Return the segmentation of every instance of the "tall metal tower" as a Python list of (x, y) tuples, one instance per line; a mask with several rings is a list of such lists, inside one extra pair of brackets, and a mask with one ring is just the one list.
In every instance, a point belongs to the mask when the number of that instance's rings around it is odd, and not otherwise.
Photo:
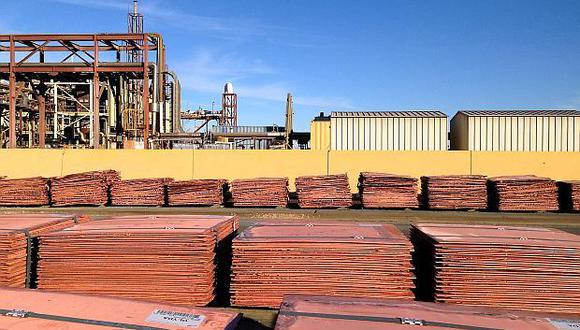
[[(137, 34), (142, 34), (143, 32), (144, 17), (138, 10), (138, 0), (133, 0), (133, 11), (128, 13), (128, 33)], [(127, 53), (128, 62), (142, 62), (143, 58), (143, 52), (139, 50), (132, 50)], [(142, 44), (142, 42), (139, 43)]]
[(293, 107), (293, 98), (291, 93), (287, 94), (286, 112), (285, 135), (285, 148), (287, 149), (291, 149), (292, 147), (292, 143), (291, 139), (293, 131), (293, 114), (294, 116)]
[(233, 87), (232, 83), (228, 82), (224, 88), (224, 92), (222, 96), (222, 111), (220, 121), (219, 120), (220, 125), (229, 126), (237, 126), (238, 119), (237, 104), (237, 94), (233, 92)]

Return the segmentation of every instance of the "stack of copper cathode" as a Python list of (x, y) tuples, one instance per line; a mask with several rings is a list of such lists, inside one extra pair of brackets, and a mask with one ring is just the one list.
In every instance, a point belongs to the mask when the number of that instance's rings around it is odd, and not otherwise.
[(101, 206), (107, 204), (108, 200), (108, 193), (110, 185), (121, 179), (117, 171), (94, 171), (68, 175), (63, 177), (55, 178), (51, 180), (51, 201), (54, 206), (65, 206), (84, 205)]
[(43, 206), (49, 204), (48, 179), (41, 177), (33, 177), (35, 178), (11, 179), (0, 180), (0, 206)]
[(231, 187), (230, 191), (232, 195), (232, 201), (234, 206), (239, 207), (285, 207), (288, 202), (288, 178), (256, 178), (252, 179), (239, 179), (231, 181)]
[(352, 206), (352, 195), (349, 186), (347, 174), (341, 174), (339, 175), (305, 176), (297, 177), (295, 182), (298, 201), (298, 205), (302, 208), (343, 208)]
[(0, 329), (7, 329), (147, 329), (154, 330), (159, 329), (174, 330), (190, 328), (201, 330), (233, 330), (241, 317), (238, 313), (218, 309), (181, 307), (156, 303), (113, 298), (39, 291), (35, 290), (11, 289), (0, 289), (0, 305), (2, 309), (0, 313)]
[(223, 202), (223, 192), (226, 181), (221, 179), (194, 179), (196, 180), (182, 181), (175, 181), (167, 184), (168, 206), (208, 206), (221, 205)]
[(548, 178), (539, 177), (530, 175), (524, 176), (505, 176), (490, 178), (490, 199), (492, 203), (492, 208), (501, 211), (556, 211), (559, 209), (558, 198), (558, 194), (556, 182)]
[(0, 286), (24, 288), (25, 286), (29, 287), (35, 277), (34, 270), (35, 259), (34, 252), (36, 248), (36, 244), (35, 239), (40, 235), (72, 226), (77, 220), (76, 216), (39, 214), (16, 214), (12, 215), (0, 215)]
[(151, 178), (149, 179), (139, 179), (123, 180), (117, 181), (112, 184), (110, 189), (111, 199), (111, 205), (116, 206), (163, 206), (165, 203), (165, 185), (173, 180), (165, 178)]
[(410, 177), (390, 174), (369, 172), (362, 172), (359, 178), (359, 190), (362, 202), (363, 208), (418, 208), (417, 187), (417, 179)]
[(558, 182), (558, 190), (561, 209), (565, 211), (580, 211), (580, 180), (570, 180)]
[(467, 305), (496, 307), (520, 310), (561, 313), (579, 313), (580, 302), (580, 236), (554, 229), (521, 227), (478, 225), (419, 224), (412, 226), (411, 237), (415, 247), (414, 259), (417, 277), (417, 299), (433, 299), (437, 302)]
[(503, 311), (498, 309), (480, 308), (422, 302), (364, 298), (290, 295), (285, 298), (281, 306), (277, 320), (275, 330), (345, 329), (354, 330), (423, 329), (507, 329), (550, 330), (575, 329), (580, 323), (579, 319), (574, 320), (567, 316), (563, 319), (552, 315), (548, 316), (514, 311)]
[(319, 223), (313, 224), (300, 222), (273, 222), (256, 224), (234, 239), (231, 292), (231, 302), (233, 306), (278, 307), (286, 294), (311, 294), (368, 297), (382, 297), (412, 299), (413, 276), (411, 270), (411, 244), (403, 234), (392, 225), (348, 223)]
[(447, 175), (443, 176), (425, 176), (421, 177), (421, 197), (423, 205), (430, 209), (468, 209), (479, 210), (487, 208), (487, 181), (485, 176), (477, 175)]
[(238, 219), (234, 216), (171, 216), (148, 216), (122, 217), (100, 220), (78, 225), (62, 231), (41, 236), (39, 246), (38, 289), (102, 295), (138, 299), (187, 306), (204, 306), (213, 301), (216, 293), (216, 249), (221, 241), (230, 237), (238, 227)]

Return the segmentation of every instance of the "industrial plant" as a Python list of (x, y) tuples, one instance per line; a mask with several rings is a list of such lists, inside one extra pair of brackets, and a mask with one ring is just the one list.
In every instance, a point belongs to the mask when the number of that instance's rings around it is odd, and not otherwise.
[[(308, 141), (307, 134), (293, 134), (292, 125), (293, 114), (292, 95), (288, 94), (286, 112), (286, 126), (238, 126), (238, 101), (232, 83), (225, 83), (220, 110), (184, 109), (181, 102), (181, 87), (178, 75), (167, 62), (163, 37), (159, 34), (143, 32), (144, 16), (139, 13), (136, 0), (132, 12), (128, 14), (128, 31), (124, 33), (94, 34), (60, 34), (0, 35), (0, 54), (5, 54), (8, 61), (0, 64), (0, 145), (5, 148), (184, 149), (271, 149), (306, 148)], [(193, 121), (197, 124), (192, 132), (183, 131), (182, 121)]]
[(299, 95), (282, 90), (278, 111), (281, 125), (240, 125), (247, 110), (238, 101), (242, 88), (227, 80), (216, 93), (222, 101), (209, 107), (189, 108), (183, 102), (180, 73), (173, 69), (162, 34), (146, 32), (138, 1), (132, 0), (124, 33), (54, 34), (0, 34), (0, 329), (15, 330), (41, 329), (240, 330), (391, 330), (402, 329), (547, 330), (580, 329), (580, 111), (571, 109), (458, 109), (451, 115), (439, 109), (328, 109), (311, 118), (309, 132), (294, 129)]
[[(428, 150), (580, 151), (580, 113), (574, 110), (506, 111), (460, 111), (449, 124), (446, 113), (434, 110), (332, 112), (327, 118), (323, 114), (313, 120), (310, 133), (293, 131), (293, 95), (287, 94), (284, 127), (269, 125), (238, 126), (238, 97), (231, 82), (225, 83), (219, 109), (185, 109), (181, 103), (182, 93), (178, 72), (173, 71), (167, 58), (162, 34), (143, 32), (144, 18), (134, 1), (133, 11), (128, 14), (128, 29), (126, 33), (95, 34), (74, 34), (0, 35), (0, 52), (9, 60), (0, 64), (0, 145), (5, 148), (186, 149), (320, 149), (343, 150)], [(194, 129), (184, 131), (185, 122)]]

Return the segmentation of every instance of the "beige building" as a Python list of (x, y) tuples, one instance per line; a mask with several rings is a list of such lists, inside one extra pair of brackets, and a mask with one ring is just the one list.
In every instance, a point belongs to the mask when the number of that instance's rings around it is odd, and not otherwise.
[[(444, 113), (437, 111), (378, 111), (374, 112), (331, 112), (329, 130), (324, 133), (322, 129), (314, 129), (312, 137), (313, 141), (322, 140), (317, 134), (329, 134), (330, 150), (419, 150), (424, 151), (447, 150), (447, 138), (448, 134), (447, 117)], [(320, 123), (314, 123), (318, 125), (325, 125)]]
[(551, 110), (473, 111), (459, 111), (451, 120), (451, 149), (456, 150), (489, 151), (580, 151), (580, 111), (574, 110)]

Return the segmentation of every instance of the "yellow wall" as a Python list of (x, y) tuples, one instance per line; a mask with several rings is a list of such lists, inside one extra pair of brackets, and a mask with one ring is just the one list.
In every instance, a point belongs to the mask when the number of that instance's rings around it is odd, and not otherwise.
[(330, 150), (331, 136), (331, 124), (330, 120), (323, 121), (321, 120), (317, 121), (315, 120), (311, 122), (311, 150)]
[(327, 168), (327, 151), (302, 150), (195, 150), (193, 171), (195, 178), (222, 178), (230, 180), (237, 178), (276, 177), (289, 177), (291, 187), (293, 190), (295, 177), (305, 175), (313, 175), (326, 174)]
[(114, 169), (120, 172), (123, 178), (131, 179), (138, 178), (142, 178), (171, 177), (180, 180), (193, 178), (193, 150), (101, 150), (78, 149), (74, 150), (64, 150), (62, 175), (78, 172), (97, 170)]
[(365, 171), (371, 171), (380, 172), (418, 177), (425, 175), (469, 174), (470, 164), (470, 156), (468, 151), (454, 151), (452, 152), (442, 151), (329, 151), (329, 174), (336, 174), (347, 173), (349, 177), (350, 185), (352, 191), (356, 191), (359, 173)]
[(10, 178), (20, 178), (40, 176), (50, 177), (62, 175), (63, 150), (18, 149), (0, 149), (0, 176), (6, 176)]
[(580, 152), (501, 152), (435, 151), (431, 152), (411, 151), (336, 151), (314, 150), (125, 150), (75, 150), (1, 149), (0, 154), (0, 175), (15, 178), (38, 176), (50, 177), (91, 170), (114, 169), (120, 171), (123, 178), (170, 177), (177, 179), (204, 178), (223, 178), (227, 179), (261, 177), (268, 176), (289, 177), (292, 190), (295, 177), (303, 175), (312, 175), (348, 173), (352, 191), (356, 191), (357, 179), (360, 171), (376, 171), (415, 176), (446, 174), (483, 174), (488, 176), (533, 174), (558, 179), (580, 179)]
[(575, 179), (580, 179), (580, 152), (472, 152), (472, 174), (481, 174), (489, 176), (508, 175), (533, 174), (535, 175), (549, 177), (556, 180)]

